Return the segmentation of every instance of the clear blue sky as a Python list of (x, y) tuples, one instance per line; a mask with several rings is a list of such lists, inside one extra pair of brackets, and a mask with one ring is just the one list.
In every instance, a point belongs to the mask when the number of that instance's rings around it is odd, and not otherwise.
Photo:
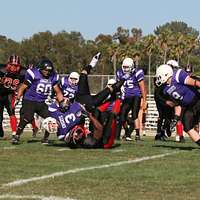
[(199, 31), (200, 31), (200, 0), (119, 0), (0, 0), (0, 35), (3, 35), (16, 41), (21, 41), (22, 39), (31, 37), (35, 33), (36, 33), (48, 30), (54, 33), (64, 30), (68, 32), (73, 31), (77, 31), (81, 33), (85, 39), (94, 39), (99, 33), (108, 34), (112, 34), (116, 32), (117, 27), (121, 26), (130, 29), (134, 27), (142, 28), (144, 36), (145, 35), (152, 33), (156, 26), (162, 25), (167, 22), (176, 21), (182, 21), (186, 23)]

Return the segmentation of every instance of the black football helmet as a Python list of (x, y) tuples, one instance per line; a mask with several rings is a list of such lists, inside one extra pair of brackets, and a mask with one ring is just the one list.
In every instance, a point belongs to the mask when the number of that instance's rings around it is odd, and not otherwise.
[(46, 58), (44, 59), (43, 59), (39, 62), (37, 66), (40, 71), (44, 77), (49, 77), (54, 71), (54, 67), (52, 62), (47, 58)]

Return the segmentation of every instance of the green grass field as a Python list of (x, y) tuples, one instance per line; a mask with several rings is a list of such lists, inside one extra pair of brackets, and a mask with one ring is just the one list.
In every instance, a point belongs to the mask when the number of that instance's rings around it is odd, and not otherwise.
[(61, 200), (65, 199), (72, 200), (152, 200), (181, 200), (185, 199), (196, 200), (200, 200), (200, 148), (187, 138), (186, 143), (178, 143), (174, 142), (174, 138), (166, 142), (162, 142), (154, 141), (154, 137), (143, 137), (143, 141), (137, 142), (133, 141), (129, 142), (122, 141), (117, 143), (115, 147), (109, 150), (97, 149), (90, 150), (82, 149), (70, 149), (64, 146), (63, 143), (58, 141), (52, 137), (52, 144), (48, 146), (40, 144), (41, 135), (33, 139), (30, 133), (23, 133), (21, 140), (21, 145), (12, 146), (9, 139), (0, 140), (0, 199), (24, 199)]

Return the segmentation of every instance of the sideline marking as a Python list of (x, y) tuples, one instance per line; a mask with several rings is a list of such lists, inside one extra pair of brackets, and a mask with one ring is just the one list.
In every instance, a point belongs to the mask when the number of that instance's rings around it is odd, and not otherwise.
[(56, 150), (60, 152), (65, 151), (70, 151), (72, 149), (67, 148), (64, 148)]
[(33, 199), (48, 200), (74, 200), (76, 199), (67, 198), (52, 196), (47, 197), (43, 196), (35, 195), (23, 195), (25, 196), (19, 195), (11, 195), (8, 194), (4, 195), (0, 195), (0, 199), (10, 198), (15, 199)]
[(155, 155), (151, 156), (149, 156), (133, 159), (134, 160), (123, 161), (107, 164), (95, 166), (88, 167), (82, 168), (77, 168), (72, 170), (68, 170), (66, 171), (53, 173), (51, 174), (38, 177), (31, 178), (25, 179), (21, 179), (8, 183), (2, 185), (1, 187), (3, 188), (8, 187), (12, 187), (22, 185), (27, 183), (45, 179), (58, 177), (61, 176), (68, 174), (78, 173), (79, 172), (91, 170), (98, 169), (113, 167), (120, 166), (122, 165), (136, 163), (144, 161), (149, 160), (160, 158), (170, 155), (175, 154), (180, 152), (176, 151), (174, 152), (168, 153)]
[(111, 150), (112, 153), (124, 152), (126, 150), (120, 149), (114, 149), (116, 150)]
[(12, 146), (10, 147), (3, 147), (4, 150), (12, 150), (17, 148), (13, 146)]

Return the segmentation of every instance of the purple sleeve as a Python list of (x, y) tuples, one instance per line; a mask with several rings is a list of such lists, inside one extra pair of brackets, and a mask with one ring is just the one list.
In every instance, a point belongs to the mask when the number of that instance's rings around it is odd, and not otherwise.
[(117, 70), (116, 75), (116, 80), (118, 81), (122, 79), (123, 73), (122, 75), (122, 70), (118, 69), (120, 70)]
[(189, 76), (188, 73), (181, 69), (179, 69), (178, 71), (177, 69), (176, 76), (176, 80), (178, 83), (185, 84), (185, 81), (188, 76)]
[(58, 84), (59, 79), (59, 75), (58, 74), (54, 74), (53, 77), (52, 84), (53, 86), (57, 84)]
[(34, 72), (30, 69), (28, 69), (25, 74), (25, 80), (30, 84), (32, 84), (33, 80), (34, 80), (35, 76)]
[(141, 69), (137, 71), (136, 74), (136, 78), (138, 82), (144, 79), (144, 71)]

